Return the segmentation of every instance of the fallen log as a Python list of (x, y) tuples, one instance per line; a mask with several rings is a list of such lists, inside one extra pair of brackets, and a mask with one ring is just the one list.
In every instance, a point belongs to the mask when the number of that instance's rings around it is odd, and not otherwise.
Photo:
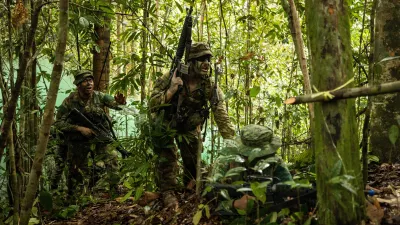
[(292, 97), (284, 101), (285, 104), (298, 104), (314, 102), (322, 102), (335, 101), (333, 100), (352, 98), (364, 96), (371, 96), (396, 92), (400, 92), (400, 81), (394, 81), (396, 82), (385, 83), (373, 86), (368, 87), (346, 88), (330, 91), (320, 92), (307, 95)]

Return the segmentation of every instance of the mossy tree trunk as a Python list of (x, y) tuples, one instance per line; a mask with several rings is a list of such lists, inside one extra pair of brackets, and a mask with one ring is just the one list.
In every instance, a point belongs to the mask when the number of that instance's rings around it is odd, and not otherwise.
[[(355, 118), (355, 100), (341, 100), (327, 103), (316, 103), (314, 108), (315, 118), (313, 124), (315, 132), (313, 138), (313, 142), (315, 150), (319, 208), (318, 212), (319, 224), (330, 225), (336, 224), (345, 225), (350, 225), (360, 224), (364, 214), (364, 202), (358, 146), (358, 138)], [(311, 52), (312, 84), (320, 91), (330, 90), (340, 86), (353, 77), (350, 35), (350, 9), (347, 1), (334, 0), (328, 1), (322, 1), (306, 0), (306, 6), (307, 26)]]
[(55, 60), (51, 76), (51, 80), (46, 103), (44, 110), (43, 121), (40, 128), (38, 144), (31, 170), (29, 176), (29, 181), (26, 188), (25, 196), (23, 200), (21, 208), (20, 223), (22, 225), (28, 225), (33, 205), (39, 185), (39, 181), (41, 176), (44, 159), (47, 147), (50, 130), (54, 117), (55, 105), (59, 88), (64, 61), (64, 55), (65, 53), (68, 35), (68, 0), (59, 0), (59, 12), (58, 41), (55, 53)]
[(110, 29), (111, 20), (108, 15), (103, 13), (99, 13), (99, 17), (104, 20), (94, 26), (95, 33), (97, 38), (95, 42), (98, 46), (98, 49), (93, 49), (93, 65), (94, 85), (94, 89), (103, 92), (107, 91), (109, 85), (110, 69), (111, 44), (110, 39), (111, 34)]
[[(378, 0), (376, 12), (375, 34), (374, 55), (374, 83), (380, 83), (398, 81), (400, 80), (400, 58), (394, 58), (380, 62), (386, 58), (400, 56), (400, 41), (399, 37), (400, 29), (399, 23), (400, 19), (400, 1), (390, 0)], [(396, 140), (395, 147), (389, 140), (389, 131), (392, 125), (399, 126), (400, 112), (400, 93), (377, 96), (374, 97), (371, 117), (370, 140), (370, 147), (372, 154), (378, 156), (381, 162), (400, 162), (400, 141)]]

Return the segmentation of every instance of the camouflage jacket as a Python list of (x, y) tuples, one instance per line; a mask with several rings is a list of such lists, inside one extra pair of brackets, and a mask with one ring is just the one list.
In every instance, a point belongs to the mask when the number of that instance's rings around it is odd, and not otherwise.
[(110, 128), (106, 120), (105, 116), (107, 116), (104, 111), (105, 107), (108, 107), (117, 110), (121, 110), (117, 103), (112, 96), (98, 91), (94, 91), (92, 96), (86, 103), (79, 97), (79, 93), (77, 92), (73, 92), (66, 98), (58, 109), (56, 117), (56, 121), (54, 125), (59, 131), (68, 133), (69, 132), (74, 132), (77, 125), (80, 125), (75, 121), (73, 121), (68, 117), (70, 112), (75, 108), (85, 115), (89, 119), (94, 123), (99, 123), (103, 124), (106, 128)]
[[(229, 116), (226, 110), (224, 100), (223, 94), (219, 87), (216, 88), (219, 96), (219, 101), (215, 106), (211, 103), (213, 95), (213, 91), (214, 85), (209, 77), (198, 84), (197, 88), (190, 93), (185, 86), (181, 92), (179, 98), (181, 98), (180, 111), (184, 120), (176, 126), (178, 131), (183, 131), (178, 128), (183, 128), (185, 132), (193, 130), (199, 125), (202, 125), (205, 119), (208, 115), (208, 104), (210, 104), (216, 123), (223, 138), (233, 138), (235, 135), (235, 131), (233, 126), (230, 121)], [(171, 122), (174, 118), (171, 112), (172, 107), (176, 108), (176, 104), (165, 101), (167, 91), (170, 84), (169, 74), (166, 73), (156, 81), (149, 103), (150, 109), (154, 116), (160, 116), (160, 112), (165, 112), (164, 117), (164, 121)]]

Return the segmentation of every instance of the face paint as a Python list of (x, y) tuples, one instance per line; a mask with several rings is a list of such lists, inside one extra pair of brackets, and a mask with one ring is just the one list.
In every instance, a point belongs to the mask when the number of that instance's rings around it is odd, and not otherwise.
[(194, 71), (196, 75), (201, 75), (199, 76), (204, 77), (208, 76), (209, 71), (210, 67), (209, 59), (207, 58), (202, 61), (196, 60), (194, 60), (193, 67), (193, 71)]

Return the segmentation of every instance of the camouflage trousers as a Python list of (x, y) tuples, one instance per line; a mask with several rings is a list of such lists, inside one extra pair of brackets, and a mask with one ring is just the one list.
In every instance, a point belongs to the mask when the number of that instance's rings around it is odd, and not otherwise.
[(174, 138), (171, 137), (168, 144), (165, 146), (171, 146), (167, 148), (155, 148), (154, 151), (158, 155), (157, 170), (157, 185), (161, 191), (169, 190), (177, 188), (178, 157), (177, 151), (179, 147), (179, 149), (183, 164), (183, 183), (185, 186), (189, 184), (190, 181), (196, 178), (197, 151), (199, 147), (203, 148), (202, 141), (200, 137), (200, 131), (196, 130), (189, 132), (185, 133), (186, 138), (182, 137), (182, 138), (175, 137), (176, 146), (174, 142)]
[[(71, 142), (68, 146), (69, 149), (68, 156), (69, 171), (67, 180), (68, 192), (70, 196), (78, 194), (83, 191), (86, 183), (89, 185), (89, 188), (93, 187), (103, 176), (105, 172), (105, 179), (109, 185), (110, 191), (114, 190), (119, 182), (117, 154), (114, 147), (112, 145), (88, 143), (86, 142)], [(92, 157), (92, 165), (89, 167), (89, 157)], [(88, 182), (85, 182), (87, 177)]]
[(52, 190), (53, 190), (57, 189), (62, 175), (64, 169), (67, 163), (67, 160), (68, 146), (63, 144), (57, 144), (54, 150), (54, 155), (55, 167), (50, 179), (51, 183), (50, 186)]

